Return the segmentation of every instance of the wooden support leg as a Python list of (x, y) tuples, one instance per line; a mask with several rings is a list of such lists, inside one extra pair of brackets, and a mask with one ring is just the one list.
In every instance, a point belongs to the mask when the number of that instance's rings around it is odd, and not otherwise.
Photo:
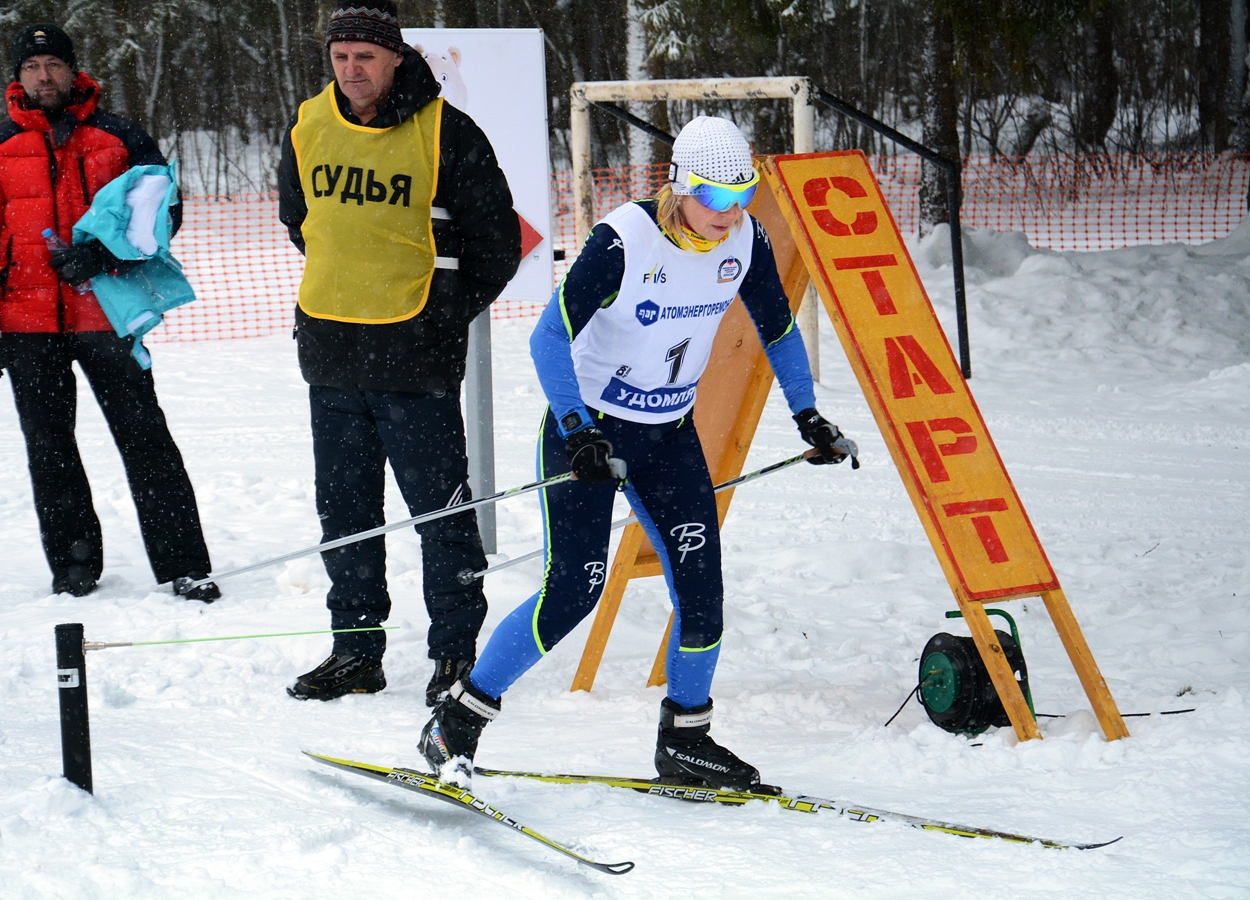
[(1062, 590), (1058, 589), (1040, 594), (1086, 693), (1107, 740), (1111, 741), (1130, 736), (1129, 732), (1103, 677), (1078, 625)]
[(596, 615), (580, 663), (570, 690), (592, 691), (595, 678), (634, 563), (645, 536), (641, 526), (632, 523), (625, 529), (608, 579), (596, 611)]
[(670, 616), (651, 671), (647, 685), (649, 687), (662, 685), (666, 683), (666, 663), (667, 649), (676, 612), (670, 612)]
[(965, 599), (960, 591), (956, 591), (955, 596), (1000, 699), (1019, 740), (1040, 739), (1041, 735), (1009, 663), (1000, 645), (991, 623), (981, 603)]

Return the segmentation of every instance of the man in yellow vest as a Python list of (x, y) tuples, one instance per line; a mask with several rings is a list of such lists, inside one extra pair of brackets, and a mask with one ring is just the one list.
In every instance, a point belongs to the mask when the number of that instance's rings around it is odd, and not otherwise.
[[(333, 8), (325, 35), (336, 80), (301, 106), (283, 141), (279, 172), (280, 218), (307, 259), (295, 317), (300, 369), (309, 386), (316, 478), (316, 503), (326, 541), (381, 525), (387, 460), (412, 515), (470, 499), (460, 398), (469, 323), (489, 306), (515, 273), (520, 261), (520, 228), (506, 180), (487, 137), (469, 117), (440, 99), (440, 86), (422, 58), (402, 40), (395, 3), (383, 0), (346, 0)], [(430, 705), (471, 666), (487, 604), (478, 580), (465, 587), (455, 575), (486, 566), (475, 513), (470, 511), (417, 527), (422, 541), (424, 599), (431, 621), (427, 644), (436, 669), (426, 693)], [(378, 627), (389, 615), (383, 536), (322, 554), (332, 585), (326, 599), (334, 630)], [(330, 657), (287, 689), (292, 698), (328, 700), (349, 693), (372, 693), (384, 688), (385, 631), (336, 632)]]

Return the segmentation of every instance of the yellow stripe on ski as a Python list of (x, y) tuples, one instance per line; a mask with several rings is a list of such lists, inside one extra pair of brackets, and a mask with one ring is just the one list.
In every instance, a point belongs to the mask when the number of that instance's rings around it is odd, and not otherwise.
[(634, 862), (604, 863), (587, 858), (522, 824), (459, 786), (440, 781), (432, 776), (411, 769), (387, 767), (317, 754), (304, 750), (305, 755), (327, 765), (395, 784), (405, 788), (463, 806), (471, 811), (511, 828), (583, 864), (609, 874), (624, 874), (634, 868)]

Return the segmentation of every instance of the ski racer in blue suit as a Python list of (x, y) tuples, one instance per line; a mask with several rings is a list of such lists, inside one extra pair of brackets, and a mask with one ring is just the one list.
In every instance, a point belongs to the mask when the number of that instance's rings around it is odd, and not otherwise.
[[(655, 199), (625, 204), (597, 223), (531, 336), (531, 353), (548, 403), (537, 448), (539, 479), (573, 471), (577, 480), (543, 490), (546, 562), (542, 588), (500, 622), (471, 673), (454, 684), (421, 735), (421, 751), (445, 780), (463, 781), (469, 776), (481, 729), (498, 715), (501, 695), (594, 609), (604, 587), (614, 492), (622, 489), (660, 559), (676, 615), (667, 651), (667, 697), (662, 701), (655, 763), (660, 777), (681, 783), (746, 791), (759, 784), (759, 772), (711, 739), (710, 687), (721, 646), (723, 592), (717, 511), (713, 487), (691, 412), (721, 317), (737, 295), (746, 306), (804, 440), (821, 451), (811, 461), (834, 464), (857, 454), (856, 446), (818, 413), (805, 348), (785, 297), (765, 227), (744, 212), (760, 181), (747, 142), (730, 120), (700, 116), (683, 128), (675, 143), (670, 180)], [(623, 459), (628, 478), (612, 467)]]

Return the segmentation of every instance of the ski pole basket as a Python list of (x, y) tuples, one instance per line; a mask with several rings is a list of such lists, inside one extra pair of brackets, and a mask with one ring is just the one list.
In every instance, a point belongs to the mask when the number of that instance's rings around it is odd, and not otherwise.
[[(947, 732), (978, 735), (991, 726), (1006, 727), (1011, 723), (972, 638), (939, 633), (928, 641), (921, 655), (918, 676), (918, 696), (931, 721)], [(995, 634), (1028, 704), (1030, 712), (1034, 712), (1026, 666), (1015, 621), (1009, 613), (996, 609), (985, 609), (986, 614), (1000, 616), (1008, 622), (1011, 634), (996, 629)], [(946, 612), (946, 618), (962, 618), (962, 613), (957, 610)]]

